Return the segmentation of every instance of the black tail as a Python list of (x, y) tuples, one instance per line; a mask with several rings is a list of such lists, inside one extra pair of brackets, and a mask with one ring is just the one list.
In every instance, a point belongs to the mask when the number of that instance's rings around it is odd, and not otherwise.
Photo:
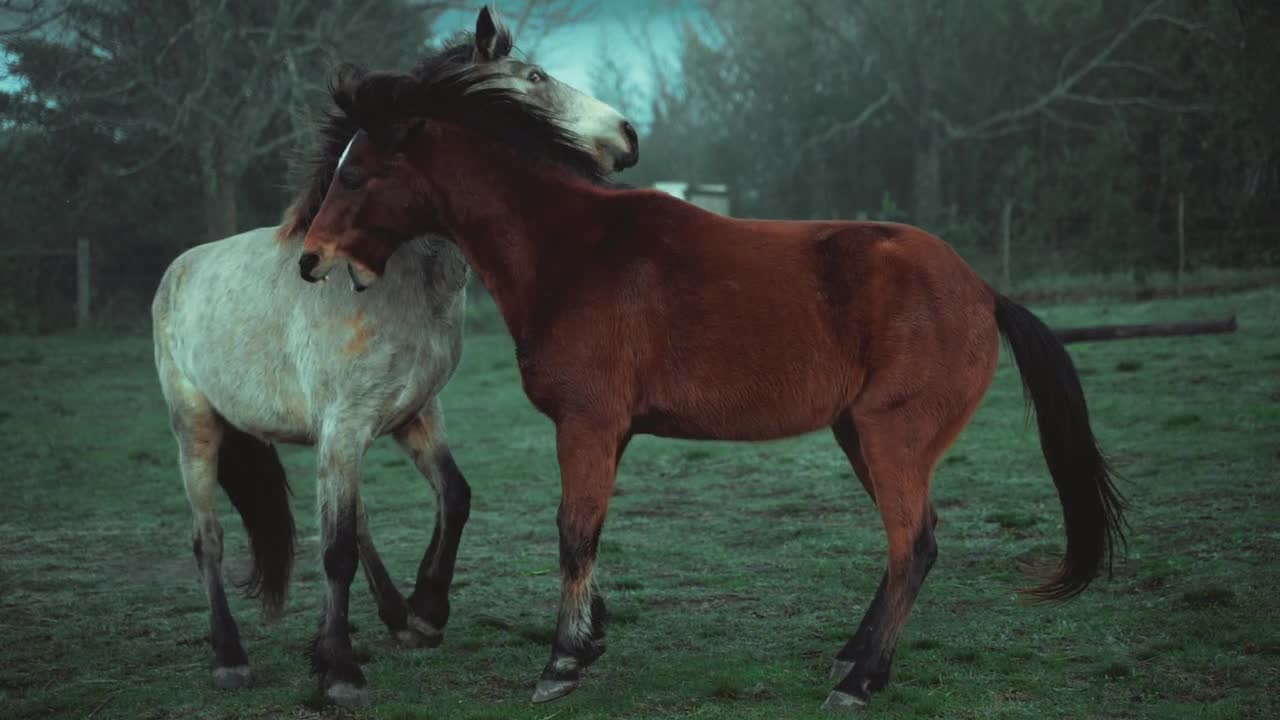
[(253, 562), (251, 574), (241, 585), (247, 596), (261, 598), (268, 620), (278, 617), (284, 605), (294, 558), (295, 526), (290, 507), (290, 492), (285, 473), (274, 446), (228, 425), (218, 452), (218, 481), (239, 513), (250, 540)]
[(996, 293), (994, 317), (1014, 356), (1030, 406), (1034, 406), (1043, 452), (1062, 505), (1067, 542), (1066, 553), (1054, 578), (1028, 592), (1039, 598), (1049, 600), (1068, 599), (1082, 592), (1105, 567), (1109, 570), (1114, 553), (1124, 542), (1123, 499), (1114, 484), (1111, 472), (1091, 430), (1085, 397), (1071, 358), (1052, 330), (1027, 309)]

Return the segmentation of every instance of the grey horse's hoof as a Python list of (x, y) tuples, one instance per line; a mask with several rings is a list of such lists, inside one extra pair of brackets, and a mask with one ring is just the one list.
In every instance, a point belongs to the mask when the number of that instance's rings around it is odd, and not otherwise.
[(841, 680), (849, 674), (855, 665), (854, 661), (848, 661), (837, 659), (833, 662), (830, 672), (830, 679)]
[(343, 707), (361, 707), (369, 704), (369, 693), (367, 687), (360, 687), (348, 682), (337, 682), (325, 689), (325, 696), (330, 702)]
[(243, 665), (232, 667), (218, 667), (213, 669), (212, 676), (215, 687), (225, 690), (233, 690), (242, 689), (250, 686), (252, 682), (252, 676), (249, 666)]
[(403, 629), (393, 633), (393, 639), (400, 648), (411, 649), (436, 648), (443, 642), (443, 634), (428, 635), (413, 629)]
[(445, 633), (443, 629), (436, 628), (412, 614), (408, 615), (406, 628), (392, 633), (396, 641), (402, 648), (412, 649), (427, 648), (436, 648), (443, 642)]
[(834, 713), (845, 713), (854, 712), (861, 708), (866, 706), (866, 701), (862, 699), (838, 690), (833, 690), (822, 705), (821, 710), (825, 712)]
[(532, 703), (543, 703), (559, 699), (571, 693), (578, 685), (577, 680), (539, 680), (532, 698)]

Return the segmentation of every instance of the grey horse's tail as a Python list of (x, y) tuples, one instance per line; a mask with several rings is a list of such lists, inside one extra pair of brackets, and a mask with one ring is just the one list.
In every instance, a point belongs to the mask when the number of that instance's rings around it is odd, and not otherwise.
[(278, 617), (284, 606), (295, 552), (295, 525), (290, 506), (290, 489), (275, 447), (235, 428), (227, 427), (218, 454), (218, 481), (239, 513), (250, 540), (253, 563), (251, 573), (241, 585), (247, 596), (260, 598), (268, 620)]

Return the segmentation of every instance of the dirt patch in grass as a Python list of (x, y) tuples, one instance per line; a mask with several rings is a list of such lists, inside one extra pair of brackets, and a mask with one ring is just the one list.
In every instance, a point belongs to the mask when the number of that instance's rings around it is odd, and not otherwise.
[(1226, 608), (1234, 606), (1236, 602), (1236, 592), (1228, 588), (1210, 586), (1187, 591), (1182, 594), (1182, 602), (1188, 607), (1199, 610), (1215, 608)]
[(658, 597), (646, 598), (640, 602), (648, 609), (680, 609), (696, 611), (713, 609), (736, 605), (756, 603), (760, 601), (760, 597), (731, 593), (720, 593), (687, 597)]
[(1201, 423), (1201, 417), (1196, 414), (1180, 414), (1164, 418), (1159, 425), (1166, 429), (1174, 429), (1183, 427), (1187, 427)]
[(721, 679), (714, 682), (706, 693), (710, 697), (720, 700), (733, 701), (753, 701), (758, 702), (772, 699), (776, 697), (776, 693), (768, 687), (762, 683), (747, 687), (741, 685), (729, 679)]
[(996, 525), (1005, 530), (1012, 531), (1026, 530), (1039, 524), (1043, 518), (1037, 514), (1018, 511), (1006, 511), (988, 514), (983, 518), (985, 522)]

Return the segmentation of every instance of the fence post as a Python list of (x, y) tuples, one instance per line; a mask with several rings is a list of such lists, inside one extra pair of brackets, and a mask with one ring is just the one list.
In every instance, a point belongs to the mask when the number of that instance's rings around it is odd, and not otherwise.
[(1010, 256), (1011, 252), (1011, 224), (1012, 200), (1006, 199), (1002, 214), (1002, 229), (1001, 254), (1002, 276), (1002, 290), (1007, 293), (1011, 290)]
[(90, 305), (91, 287), (90, 276), (91, 272), (90, 251), (90, 240), (82, 237), (77, 240), (76, 258), (77, 264), (77, 327), (81, 329), (88, 327), (90, 317)]
[(1176, 279), (1176, 293), (1180, 298), (1183, 293), (1183, 280), (1186, 258), (1185, 235), (1185, 192), (1180, 192), (1178, 198), (1177, 221), (1177, 231), (1178, 253)]

